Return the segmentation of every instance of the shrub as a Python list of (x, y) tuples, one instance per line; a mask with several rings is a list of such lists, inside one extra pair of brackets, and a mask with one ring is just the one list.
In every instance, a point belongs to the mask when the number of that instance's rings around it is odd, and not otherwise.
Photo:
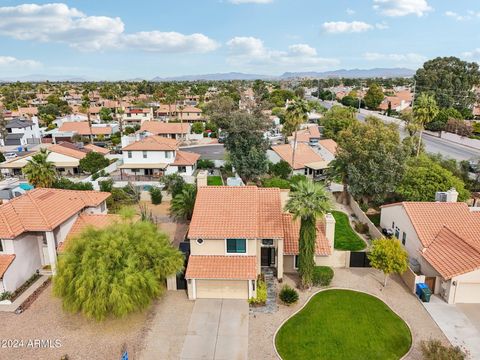
[(201, 159), (197, 161), (197, 168), (200, 169), (213, 169), (214, 167), (214, 162), (211, 160), (205, 159)]
[(263, 179), (262, 182), (263, 187), (267, 187), (270, 188), (275, 187), (283, 189), (289, 189), (290, 187), (290, 182), (287, 180), (276, 177), (271, 178)]
[(4, 292), (0, 294), (0, 301), (9, 300), (12, 298), (12, 294), (9, 292)]
[(99, 183), (100, 191), (105, 192), (111, 192), (112, 190), (113, 184), (113, 180), (111, 179), (107, 179), (109, 180), (99, 181)]
[(182, 192), (185, 185), (186, 184), (182, 176), (176, 173), (168, 175), (166, 175), (160, 180), (165, 186), (165, 190), (171, 194), (173, 198)]
[(270, 174), (276, 177), (279, 177), (283, 179), (287, 179), (291, 172), (291, 168), (288, 162), (281, 160), (281, 161), (275, 164), (271, 163), (269, 165), (269, 170)]
[(256, 298), (253, 298), (253, 297), (249, 299), (249, 304), (252, 305), (263, 305), (266, 303), (267, 297), (267, 286), (264, 280), (263, 281), (260, 277), (257, 281), (257, 294)]
[(465, 353), (457, 346), (446, 346), (442, 344), (439, 340), (431, 340), (427, 341), (423, 341), (421, 344), (421, 347), (424, 360), (463, 360), (467, 358)]
[(96, 152), (91, 151), (82, 159), (78, 162), (82, 171), (92, 174), (106, 167), (110, 164), (110, 161), (101, 154)]
[(204, 129), (204, 127), (203, 123), (199, 122), (197, 122), (193, 124), (191, 128), (192, 132), (196, 134), (200, 134), (203, 133)]
[(332, 268), (327, 266), (317, 266), (314, 268), (313, 277), (313, 284), (317, 286), (326, 286), (330, 285), (334, 275), (334, 272)]
[(355, 222), (354, 227), (356, 232), (363, 234), (367, 233), (369, 229), (367, 224), (365, 223), (359, 222)]
[(108, 175), (104, 169), (101, 170), (97, 172), (92, 175), (92, 180), (96, 180), (101, 177), (106, 177)]
[(61, 178), (56, 180), (52, 185), (53, 188), (61, 189), (74, 190), (78, 190), (82, 191), (87, 190), (93, 190), (93, 186), (91, 182), (77, 182), (77, 183), (70, 180), (67, 178), (63, 177)]
[(281, 290), (279, 296), (280, 299), (284, 304), (289, 305), (293, 304), (297, 302), (299, 298), (298, 292), (294, 289), (288, 285), (284, 285)]
[(299, 182), (304, 181), (306, 181), (307, 177), (305, 175), (299, 174), (295, 174), (297, 175), (293, 175), (290, 179), (291, 186), (295, 185)]
[(149, 191), (151, 199), (152, 204), (156, 205), (161, 204), (162, 200), (162, 196), (161, 189), (157, 187), (151, 187)]

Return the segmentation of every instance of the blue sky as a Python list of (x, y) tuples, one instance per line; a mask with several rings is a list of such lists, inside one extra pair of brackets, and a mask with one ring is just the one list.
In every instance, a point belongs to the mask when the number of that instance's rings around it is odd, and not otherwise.
[(235, 71), (274, 75), (289, 71), (321, 71), (345, 68), (402, 67), (417, 68), (424, 60), (438, 56), (452, 55), (475, 61), (480, 59), (480, 3), (476, 0), (243, 0), (95, 0), (83, 0), (54, 3), (50, 1), (38, 1), (34, 3), (12, 0), (0, 0), (0, 78), (33, 74), (74, 75), (107, 80), (224, 72)]

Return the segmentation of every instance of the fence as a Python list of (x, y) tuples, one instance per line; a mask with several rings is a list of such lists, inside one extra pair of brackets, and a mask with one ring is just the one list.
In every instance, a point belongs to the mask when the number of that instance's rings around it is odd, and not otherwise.
[(419, 283), (424, 283), (425, 281), (425, 276), (423, 275), (419, 275), (415, 274), (413, 270), (409, 267), (408, 268), (401, 276), (402, 279), (409, 289), (414, 293), (415, 293), (416, 289), (416, 284)]
[(365, 223), (368, 225), (369, 233), (371, 237), (375, 239), (383, 237), (382, 233), (380, 231), (372, 222), (366, 215), (362, 210), (359, 205), (350, 194), (350, 206), (355, 215), (359, 220), (360, 222)]

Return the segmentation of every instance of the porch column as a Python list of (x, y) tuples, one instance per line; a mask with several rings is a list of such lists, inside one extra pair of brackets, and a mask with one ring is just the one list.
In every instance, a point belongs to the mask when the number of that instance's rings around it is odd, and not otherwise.
[(278, 239), (277, 242), (277, 278), (278, 280), (282, 280), (283, 276), (283, 264), (284, 244), (284, 240), (282, 239)]
[(47, 245), (48, 249), (48, 253), (50, 262), (51, 270), (53, 275), (56, 275), (56, 270), (57, 254), (55, 240), (54, 233), (50, 231), (51, 232), (46, 232)]

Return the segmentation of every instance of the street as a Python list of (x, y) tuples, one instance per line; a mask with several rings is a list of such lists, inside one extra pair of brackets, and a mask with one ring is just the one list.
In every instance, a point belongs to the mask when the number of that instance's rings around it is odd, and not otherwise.
[(214, 144), (216, 145), (195, 146), (182, 148), (180, 149), (189, 152), (193, 152), (201, 155), (201, 159), (212, 160), (224, 160), (225, 149), (223, 144)]

